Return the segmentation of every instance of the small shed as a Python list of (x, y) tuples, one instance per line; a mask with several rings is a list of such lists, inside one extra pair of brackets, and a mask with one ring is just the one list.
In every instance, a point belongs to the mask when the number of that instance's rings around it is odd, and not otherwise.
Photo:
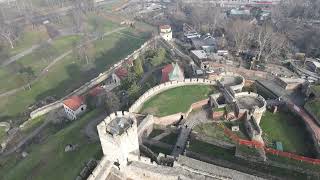
[(280, 151), (283, 151), (283, 147), (282, 142), (277, 141), (275, 144), (276, 144), (276, 149)]

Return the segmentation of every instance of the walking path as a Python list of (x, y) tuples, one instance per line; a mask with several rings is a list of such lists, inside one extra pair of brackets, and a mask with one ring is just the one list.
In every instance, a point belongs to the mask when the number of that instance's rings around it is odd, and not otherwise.
[(26, 143), (32, 139), (39, 133), (48, 125), (49, 125), (50, 121), (49, 120), (45, 120), (39, 127), (34, 130), (29, 134), (22, 139), (18, 144), (9, 150), (4, 152), (5, 153), (1, 154), (1, 157), (3, 157), (7, 156), (16, 151), (20, 148)]
[[(19, 60), (23, 57), (30, 54), (35, 50), (39, 48), (41, 45), (41, 43), (34, 45), (30, 48), (25, 50), (24, 51), (17, 54), (18, 55), (13, 56), (6, 60), (1, 64), (1, 67), (4, 67), (14, 62)], [(50, 43), (51, 43), (51, 41), (53, 40), (49, 39), (45, 42)]]
[[(72, 53), (72, 50), (68, 50), (68, 51), (64, 53), (58, 57), (53, 60), (47, 67), (43, 69), (39, 75), (33, 80), (29, 83), (31, 85), (38, 81), (41, 77), (42, 79), (46, 73), (50, 71), (48, 70), (58, 62), (62, 60), (67, 56)], [(20, 91), (25, 89), (28, 85), (24, 85), (19, 87), (8, 91), (4, 93), (0, 94), (0, 98), (3, 97), (9, 96), (14, 94)], [(115, 33), (124, 29), (128, 27), (121, 27), (105, 33), (104, 36), (107, 36), (111, 34)], [(98, 39), (98, 37), (96, 37), (91, 40), (92, 41), (94, 41)]]
[(85, 126), (84, 131), (87, 137), (91, 138), (89, 139), (94, 141), (96, 140), (99, 140), (99, 137), (97, 131), (97, 126), (100, 122), (104, 120), (105, 117), (107, 117), (107, 113), (103, 113), (103, 114), (93, 119)]
[(172, 155), (175, 157), (177, 157), (184, 152), (186, 144), (193, 127), (194, 127), (199, 124), (206, 122), (207, 122), (207, 114), (205, 110), (202, 110), (193, 114), (190, 114), (183, 126), (182, 125), (181, 130), (176, 143), (173, 150)]

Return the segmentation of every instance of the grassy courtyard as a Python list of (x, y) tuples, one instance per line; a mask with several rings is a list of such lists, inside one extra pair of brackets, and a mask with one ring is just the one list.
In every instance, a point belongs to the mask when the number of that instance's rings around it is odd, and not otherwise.
[(140, 112), (144, 114), (149, 113), (160, 117), (169, 115), (174, 114), (180, 112), (185, 112), (189, 109), (191, 104), (198, 101), (208, 98), (208, 94), (209, 95), (215, 91), (215, 88), (211, 86), (203, 85), (189, 85), (187, 86), (177, 87), (163, 92), (155, 96), (150, 99), (145, 103), (140, 111)]
[[(4, 159), (0, 159), (0, 169), (1, 179), (11, 180), (20, 179), (48, 180), (63, 179), (74, 179), (79, 174), (85, 163), (91, 158), (95, 158), (100, 159), (102, 154), (99, 141), (93, 143), (88, 141), (87, 137), (81, 131), (88, 122), (99, 115), (100, 111), (96, 110), (88, 113), (78, 120), (70, 123), (62, 130), (55, 131), (52, 124), (46, 131), (51, 131), (52, 134), (40, 143), (30, 145), (26, 150), (29, 154), (25, 159), (21, 159), (20, 154), (14, 154)], [(67, 144), (75, 144), (80, 145), (78, 149), (72, 152), (64, 152), (64, 149)]]
[(193, 129), (193, 133), (194, 132), (201, 137), (202, 136), (204, 136), (206, 139), (211, 140), (209, 139), (216, 140), (225, 141), (231, 143), (233, 143), (231, 139), (226, 136), (223, 129), (216, 124), (212, 123), (204, 123), (197, 126)]
[(267, 146), (275, 148), (274, 142), (278, 141), (282, 142), (284, 151), (295, 153), (302, 155), (308, 156), (312, 155), (313, 147), (308, 133), (302, 120), (297, 116), (290, 112), (285, 112), (279, 111), (278, 113), (274, 114), (268, 111), (263, 115), (260, 123), (263, 133), (263, 138)]

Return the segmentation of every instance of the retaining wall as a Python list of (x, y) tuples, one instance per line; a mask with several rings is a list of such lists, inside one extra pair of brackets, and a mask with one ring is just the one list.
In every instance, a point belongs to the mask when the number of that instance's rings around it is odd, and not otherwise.
[(121, 66), (128, 61), (132, 59), (135, 60), (140, 54), (142, 52), (151, 46), (149, 45), (159, 37), (154, 37), (143, 44), (140, 48), (136, 50), (125, 58), (121, 60), (117, 63), (115, 64), (106, 71), (102, 73), (101, 73), (95, 78), (91, 80), (61, 99), (55, 102), (39, 108), (35, 110), (30, 113), (30, 118), (32, 119), (43, 115), (47, 113), (52, 110), (56, 109), (62, 106), (63, 99), (64, 100), (75, 95), (80, 95), (86, 92), (97, 85), (106, 80), (115, 69)]
[(185, 79), (182, 81), (172, 81), (161, 84), (154, 87), (150, 89), (141, 96), (140, 97), (129, 109), (129, 112), (138, 113), (142, 107), (143, 104), (148, 100), (154, 96), (162, 92), (172, 88), (184, 86), (189, 85), (216, 85), (216, 82), (211, 80), (199, 78), (198, 79), (194, 78), (195, 79)]
[(268, 153), (275, 155), (281, 156), (289, 159), (298, 160), (298, 161), (313, 164), (320, 165), (320, 159), (315, 159), (298, 155), (292, 153), (280, 151), (275, 149), (265, 147), (265, 145), (258, 141), (252, 141), (244, 140), (240, 138), (230, 130), (229, 129), (224, 127), (224, 133), (231, 139), (236, 143), (240, 145), (244, 145), (253, 148), (258, 148), (256, 149), (264, 148), (265, 152)]
[(187, 118), (192, 111), (192, 110), (201, 108), (203, 106), (207, 104), (209, 99), (210, 98), (206, 99), (196, 102), (192, 104), (191, 105), (189, 109), (185, 112), (181, 112), (174, 114), (162, 117), (155, 118), (154, 122), (155, 124), (165, 126), (173, 124), (179, 121), (182, 115), (185, 118)]

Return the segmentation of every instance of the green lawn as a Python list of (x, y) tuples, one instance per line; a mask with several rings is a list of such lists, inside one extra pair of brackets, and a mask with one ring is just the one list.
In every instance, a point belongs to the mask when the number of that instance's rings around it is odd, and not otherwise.
[(186, 112), (189, 108), (192, 103), (208, 98), (209, 95), (215, 91), (214, 87), (205, 85), (189, 85), (187, 86), (177, 87), (163, 92), (153, 97), (146, 102), (145, 102), (140, 111), (141, 113), (145, 114), (149, 113), (160, 117), (169, 115), (180, 112)]
[(5, 127), (2, 127), (1, 125), (0, 130), (0, 141), (1, 143), (3, 139), (6, 135)]
[[(47, 47), (41, 47), (28, 55), (25, 56), (21, 58), (18, 62), (20, 64), (24, 66), (25, 67), (31, 67), (34, 72), (36, 76), (46, 67), (51, 63), (54, 58), (56, 58), (65, 52), (71, 49), (72, 49), (72, 45), (74, 42), (78, 42), (80, 38), (80, 36), (64, 36), (66, 37), (61, 37), (53, 41), (51, 46)], [(4, 91), (19, 87), (21, 84), (16, 81), (17, 76), (17, 72), (14, 72), (14, 64), (10, 64), (9, 66), (3, 67), (0, 68), (0, 82), (2, 86), (0, 88), (0, 92), (4, 92)]]
[(169, 155), (172, 153), (172, 149), (168, 149), (156, 146), (157, 145), (151, 145), (153, 146), (148, 146), (148, 148), (150, 148), (153, 152), (158, 154), (161, 153)]
[(279, 111), (278, 113), (274, 114), (268, 111), (263, 115), (260, 123), (263, 133), (263, 138), (267, 146), (275, 148), (274, 143), (278, 141), (282, 142), (284, 151), (296, 153), (302, 155), (309, 156), (312, 152), (313, 148), (312, 148), (309, 135), (306, 130), (302, 119), (292, 113)]
[[(256, 171), (262, 172), (266, 174), (271, 174), (275, 176), (281, 177), (285, 179), (293, 179), (297, 180), (306, 179), (308, 175), (297, 172), (294, 171), (276, 167), (261, 163), (256, 163), (242, 159), (240, 159), (234, 156), (236, 150), (232, 149), (226, 149), (219, 147), (200, 141), (193, 139), (192, 139), (189, 146), (188, 150), (194, 152), (211, 157), (218, 159), (225, 160), (225, 161), (239, 165), (243, 167), (246, 167)], [(315, 178), (316, 177), (311, 177), (311, 179)], [(245, 173), (250, 173), (246, 171), (245, 171)], [(213, 162), (215, 161), (214, 159)]]
[[(63, 129), (48, 137), (45, 141), (40, 144), (33, 144), (28, 147), (27, 151), (30, 154), (24, 159), (20, 159), (18, 155), (12, 155), (0, 161), (0, 169), (1, 179), (11, 180), (22, 179), (45, 180), (68, 179), (74, 179), (79, 173), (84, 166), (85, 163), (91, 158), (95, 158), (100, 159), (102, 153), (99, 141), (94, 143), (88, 143), (87, 138), (81, 131), (88, 122), (93, 118), (99, 116), (99, 111), (95, 110), (85, 115), (77, 121), (72, 122)], [(66, 153), (64, 149), (67, 144), (78, 144), (79, 148), (75, 151)]]
[(45, 29), (37, 30), (36, 31), (32, 30), (28, 30), (26, 29), (21, 36), (21, 37), (16, 43), (16, 44), (12, 50), (10, 47), (9, 52), (10, 56), (13, 56), (23, 51), (32, 47), (32, 45), (38, 44), (39, 43), (43, 41), (45, 41), (49, 38)]
[(226, 149), (204, 142), (194, 139), (193, 138), (190, 142), (190, 144), (188, 150), (191, 151), (209, 156), (213, 156), (221, 158), (227, 160), (232, 160), (235, 158), (234, 153), (235, 153), (234, 149)]
[(123, 58), (144, 43), (147, 38), (144, 33), (139, 34), (139, 39), (115, 33), (101, 40), (96, 41), (95, 43), (98, 50), (96, 59), (92, 60), (93, 68), (88, 70), (82, 68), (86, 65), (74, 58), (72, 53), (53, 66), (47, 74), (33, 85), (31, 90), (21, 91), (12, 96), (2, 98), (0, 102), (0, 116), (14, 116), (24, 111), (27, 107), (35, 102), (48, 96), (62, 97), (73, 91), (74, 89), (79, 87), (86, 82), (95, 77), (101, 72), (108, 69), (112, 65), (122, 58)]
[(31, 132), (41, 125), (46, 119), (46, 115), (43, 115), (45, 116), (41, 116), (33, 119), (28, 120), (21, 129), (22, 133), (27, 134)]
[[(319, 120), (320, 118), (320, 99), (318, 99), (320, 98), (309, 101), (305, 104), (305, 108), (315, 115)], [(319, 123), (320, 125), (320, 122), (318, 122)]]
[(201, 136), (205, 136), (207, 138), (215, 140), (219, 140), (229, 142), (234, 142), (224, 134), (224, 130), (216, 124), (212, 123), (204, 123), (197, 126), (193, 129), (193, 132), (195, 132), (199, 134)]
[(179, 135), (178, 133), (170, 133), (170, 134), (159, 140), (161, 141), (161, 142), (172, 145), (175, 145)]
[(295, 166), (297, 167), (306, 169), (311, 170), (318, 172), (320, 172), (320, 165), (314, 165), (309, 163), (301, 162), (297, 160), (290, 159), (285, 157), (273, 155), (268, 153), (267, 156), (268, 160), (271, 160), (279, 163), (286, 164), (293, 166)]
[(147, 137), (151, 138), (155, 137), (163, 133), (164, 131), (165, 130), (157, 129), (153, 129), (149, 136)]

